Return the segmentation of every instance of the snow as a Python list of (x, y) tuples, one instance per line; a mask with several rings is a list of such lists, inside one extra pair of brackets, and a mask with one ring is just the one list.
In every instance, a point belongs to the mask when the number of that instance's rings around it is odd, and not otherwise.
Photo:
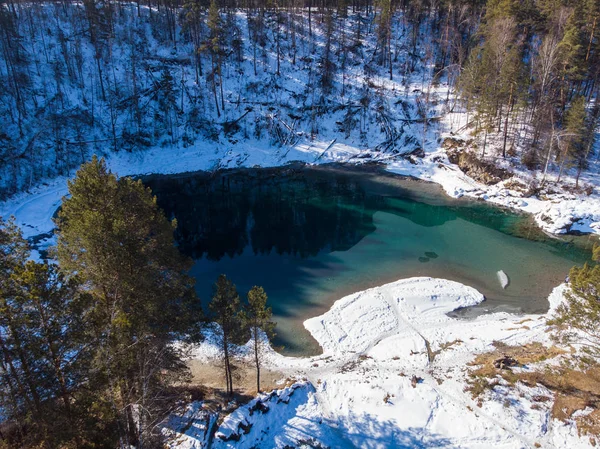
[[(513, 449), (535, 447), (536, 443), (546, 448), (592, 448), (588, 438), (579, 437), (573, 423), (564, 423), (551, 418), (552, 402), (534, 402), (533, 396), (553, 396), (545, 387), (530, 387), (520, 384), (510, 388), (502, 382), (479, 404), (465, 390), (468, 364), (477, 353), (492, 350), (495, 341), (514, 345), (537, 341), (550, 345), (545, 315), (516, 316), (505, 313), (483, 315), (469, 322), (451, 318), (446, 313), (455, 309), (479, 303), (485, 299), (476, 289), (448, 280), (421, 277), (402, 280), (347, 296), (339, 300), (324, 315), (306, 320), (305, 325), (323, 348), (323, 355), (309, 358), (288, 358), (271, 351), (266, 360), (268, 367), (288, 373), (299, 380), (291, 386), (257, 398), (225, 418), (217, 434), (236, 438), (228, 441), (215, 438), (214, 446), (235, 448), (300, 446), (309, 442), (314, 447), (350, 448), (426, 447), (497, 448)], [(195, 349), (194, 357), (205, 361), (214, 357), (210, 339)], [(562, 299), (567, 286), (562, 285), (554, 289), (549, 298), (551, 315)], [(266, 403), (270, 411), (266, 413), (255, 411), (258, 400)], [(422, 379), (413, 388), (412, 375)], [(186, 449), (192, 446), (180, 445), (176, 449)], [(287, 405), (281, 397), (290, 398)]]
[[(429, 317), (436, 317), (435, 320), (441, 319), (447, 313), (460, 307), (472, 306), (483, 301), (483, 296), (474, 289), (449, 281), (433, 280), (429, 278), (415, 278), (388, 284), (387, 288), (375, 288), (346, 297), (336, 302), (330, 310), (322, 316), (305, 321), (305, 326), (322, 347), (325, 355), (352, 351), (361, 353), (388, 336), (396, 335), (400, 328), (413, 325), (419, 326)], [(418, 321), (410, 323), (404, 317), (413, 316)], [(401, 291), (401, 296), (395, 295), (393, 291)]]
[(245, 435), (251, 432), (260, 435), (268, 435), (271, 428), (279, 428), (287, 425), (287, 421), (293, 417), (295, 408), (305, 403), (310, 393), (315, 391), (307, 381), (299, 381), (280, 390), (276, 390), (269, 394), (263, 394), (226, 416), (219, 427), (215, 435), (218, 440), (214, 443), (214, 447), (229, 446), (226, 442), (235, 441), (235, 447), (246, 447), (246, 443), (256, 444), (263, 441), (256, 441), (253, 435), (249, 437), (247, 443)]
[[(236, 101), (253, 105), (253, 110), (240, 125), (249, 129), (265, 120), (281, 121), (288, 113), (302, 116), (294, 130), (297, 141), (275, 146), (267, 136), (257, 137), (247, 132), (228, 137), (220, 134), (212, 140), (182, 124), (176, 125), (175, 134), (191, 138), (186, 144), (161, 132), (161, 120), (153, 120), (147, 131), (158, 132), (160, 137), (145, 151), (113, 151), (113, 143), (99, 129), (89, 130), (88, 140), (98, 140), (89, 151), (106, 156), (109, 168), (119, 175), (172, 174), (201, 170), (213, 171), (220, 168), (281, 166), (297, 161), (308, 164), (381, 162), (392, 172), (437, 183), (452, 197), (470, 196), (532, 214), (542, 229), (554, 235), (571, 231), (600, 234), (600, 197), (597, 192), (589, 196), (562, 193), (554, 172), (548, 173), (548, 182), (560, 192), (543, 198), (531, 197), (507, 187), (509, 180), (492, 186), (483, 185), (465, 175), (457, 166), (450, 163), (442, 145), (445, 138), (473, 139), (466, 128), (467, 114), (458, 107), (449, 107), (457, 101), (445, 78), (432, 84), (434, 67), (425, 50), (431, 42), (430, 22), (424, 20), (416, 56), (419, 60), (414, 73), (401, 76), (402, 70), (397, 71), (396, 80), (390, 80), (386, 70), (371, 64), (366, 72), (364, 58), (378, 46), (374, 33), (367, 33), (358, 55), (350, 55), (344, 78), (338, 72), (334, 81), (337, 93), (345, 86), (343, 97), (332, 99), (330, 109), (313, 122), (304, 111), (316, 91), (305, 64), (293, 64), (287, 55), (281, 61), (281, 76), (276, 81), (272, 76), (277, 59), (271, 48), (258, 61), (259, 71), (254, 75), (251, 43), (244, 40), (244, 59), (235, 71), (233, 65), (227, 63), (223, 83), (228, 105), (220, 118), (209, 101), (203, 104), (202, 118), (215, 125), (238, 119), (241, 113)], [(19, 166), (18, 184), (27, 190), (0, 204), (0, 217), (15, 216), (26, 237), (47, 233), (53, 229), (52, 217), (67, 191), (67, 179), (75, 174), (43, 178), (43, 173), (57, 173), (55, 154), (45, 148), (38, 172), (32, 174), (33, 167)], [(116, 32), (128, 38), (112, 41), (117, 70), (113, 72), (119, 85), (129, 86), (127, 68), (131, 50), (130, 45), (136, 43), (146, 51), (139, 58), (147, 58), (153, 69), (156, 57), (171, 61), (170, 69), (175, 78), (185, 75), (182, 80), (191, 91), (208, 89), (208, 81), (203, 78), (197, 86), (190, 67), (178, 63), (188, 59), (193, 50), (184, 38), (176, 49), (153, 36), (146, 8), (141, 7), (141, 17), (134, 5), (123, 5), (122, 13), (115, 18)], [(333, 106), (357, 104), (367, 93), (388, 112), (391, 127), (400, 136), (392, 151), (385, 151), (388, 139), (377, 120), (377, 107), (370, 108), (363, 119), (346, 134), (339, 132), (337, 123), (344, 120), (344, 110)], [(80, 5), (74, 3), (66, 16), (56, 16), (67, 39), (84, 33), (74, 27), (73, 18), (78, 16)], [(77, 86), (66, 85), (67, 106), (81, 106), (88, 92)], [(95, 71), (92, 44), (83, 37), (84, 76), (90, 77)], [(590, 160), (590, 168), (582, 173), (581, 184), (598, 185), (598, 162)], [(396, 50), (397, 68), (404, 67), (413, 55), (402, 39)], [(539, 175), (521, 170), (516, 166), (514, 176), (528, 186), (539, 181)], [(298, 60), (305, 56), (314, 57), (316, 51), (300, 33)], [(61, 60), (59, 36), (49, 30), (49, 45), (54, 59)], [(234, 18), (242, 36), (248, 35), (246, 14), (236, 10)], [(419, 107), (427, 104), (429, 118), (437, 120), (419, 124)], [(25, 32), (23, 38), (30, 39), (34, 55), (43, 51), (37, 38)], [(314, 23), (314, 31), (318, 46), (323, 46), (321, 24)], [(97, 107), (98, 121), (108, 123), (107, 107)], [(404, 37), (403, 20), (394, 20), (394, 34)], [(130, 114), (126, 111), (117, 118), (119, 130), (126, 125)], [(54, 77), (40, 73), (34, 78), (41, 86)], [(350, 13), (347, 25), (350, 30), (360, 19)], [(572, 186), (574, 178), (567, 168), (562, 179)], [(404, 155), (422, 147), (424, 158)], [(131, 42), (130, 29), (140, 28), (140, 35)], [(491, 135), (488, 154), (494, 155), (494, 140)], [(148, 83), (153, 84), (153, 71), (147, 71)], [(10, 178), (1, 172), (0, 186)], [(194, 109), (184, 97), (187, 112)], [(499, 159), (497, 165), (507, 165), (506, 161)], [(38, 137), (39, 145), (48, 137)], [(35, 134), (36, 123), (28, 134)], [(375, 91), (365, 90), (365, 86), (372, 86)]]
[[(577, 231), (583, 233), (600, 234), (600, 198), (596, 193), (589, 196), (579, 197), (575, 195), (562, 193), (552, 195), (547, 199), (543, 200), (536, 197), (523, 198), (523, 193), (506, 188), (507, 180), (491, 186), (485, 185), (474, 180), (466, 175), (455, 165), (448, 162), (444, 151), (440, 149), (427, 154), (421, 163), (416, 165), (395, 162), (388, 165), (388, 170), (398, 174), (415, 177), (440, 184), (449, 196), (457, 198), (465, 196), (476, 198), (501, 206), (513, 209), (533, 215), (538, 226), (550, 234), (561, 234)], [(440, 158), (447, 162), (439, 162)]]
[[(412, 447), (517, 448), (535, 446), (563, 448), (589, 447), (587, 440), (578, 437), (574, 426), (551, 420), (549, 408), (531, 409), (531, 395), (549, 393), (523, 387), (520, 395), (500, 387), (479, 407), (464, 390), (466, 365), (478, 353), (491, 349), (494, 340), (516, 345), (536, 341), (549, 343), (545, 316), (484, 315), (467, 322), (448, 317), (447, 312), (479, 303), (485, 299), (474, 289), (449, 280), (413, 277), (342, 298), (324, 315), (307, 320), (305, 324), (323, 349), (323, 355), (306, 359), (286, 358), (272, 351), (267, 360), (269, 367), (290, 373), (302, 380), (258, 400), (269, 408), (270, 412), (251, 412), (256, 400), (225, 417), (217, 432), (226, 439), (235, 435), (238, 441), (210, 440), (210, 431), (217, 422), (217, 412), (199, 401), (186, 406), (166, 421), (163, 431), (172, 437), (170, 449), (195, 449), (207, 447), (279, 447), (318, 444), (334, 447)], [(407, 159), (377, 149), (383, 138), (377, 123), (371, 123), (362, 140), (354, 134), (344, 140), (335, 129), (339, 114), (319, 117), (317, 138), (300, 129), (297, 143), (285, 146), (271, 146), (267, 139), (249, 139), (236, 143), (221, 136), (216, 142), (195, 136), (191, 146), (157, 144), (144, 152), (114, 152), (100, 147), (98, 154), (106, 154), (108, 167), (119, 175), (169, 174), (225, 168), (282, 166), (297, 161), (308, 164), (380, 162), (391, 172), (437, 183), (452, 197), (468, 196), (532, 214), (540, 227), (549, 233), (582, 232), (600, 234), (600, 198), (597, 192), (584, 196), (561, 192), (541, 198), (527, 196), (509, 187), (508, 180), (489, 187), (475, 181), (450, 162), (441, 144), (445, 137), (471, 138), (468, 134), (452, 132), (465, 126), (464, 112), (448, 113), (443, 99), (449, 91), (445, 82), (429, 87), (433, 65), (424, 60), (411, 79), (390, 82), (383, 73), (368, 78), (391, 106), (401, 100), (413, 112), (421, 91), (431, 89), (432, 115), (441, 117), (439, 124), (430, 123), (425, 133), (422, 124), (406, 125), (405, 136), (418, 140), (426, 156)], [(0, 217), (15, 216), (26, 238), (51, 232), (53, 216), (67, 190), (67, 179), (75, 174), (74, 172), (29, 185), (29, 189), (0, 204)], [(282, 87), (243, 99), (264, 101), (267, 107), (291, 102), (295, 93), (313, 90), (302, 68), (293, 68), (285, 58), (282, 62)], [(244, 60), (245, 76), (225, 74), (224, 87), (229, 103), (247, 93), (245, 84), (268, 80), (274, 57), (271, 51), (257, 78), (249, 68), (250, 60)], [(358, 99), (367, 80), (361, 63), (356, 70), (347, 69), (348, 103)], [(194, 350), (193, 356), (201, 361), (218, 358), (217, 342), (208, 331), (206, 341)], [(148, 36), (149, 53), (160, 56), (172, 56), (169, 50)], [(562, 299), (566, 286), (558, 286), (549, 297), (551, 315)], [(581, 179), (598, 186), (597, 169), (592, 167), (583, 174)], [(527, 185), (540, 180), (533, 175), (516, 170), (516, 176)], [(128, 60), (126, 47), (115, 49), (115, 60)], [(240, 111), (230, 106), (222, 120), (238, 118)], [(25, 186), (32, 175), (24, 169), (19, 185)], [(206, 120), (215, 119), (211, 103), (207, 103)], [(424, 379), (413, 388), (410, 380), (413, 375)], [(253, 118), (263, 118), (265, 111), (257, 107)], [(67, 103), (82, 104), (82, 98), (69, 98)], [(403, 113), (394, 106), (395, 124)], [(407, 57), (403, 49), (398, 56), (401, 65)], [(375, 42), (364, 42), (366, 55)], [(248, 35), (244, 22), (240, 20), (242, 35)], [(180, 45), (181, 54), (190, 54), (190, 49)], [(46, 239), (41, 247), (48, 246), (53, 239)], [(53, 161), (51, 153), (44, 168)], [(85, 61), (94, 61), (87, 53)], [(573, 182), (567, 173), (563, 179)], [(424, 34), (423, 46), (429, 42)]]
[[(478, 183), (461, 172), (458, 167), (449, 163), (443, 150), (436, 149), (414, 164), (404, 159), (386, 162), (385, 156), (374, 151), (371, 161), (382, 160), (390, 172), (406, 176), (410, 176), (440, 184), (448, 195), (455, 197), (469, 196), (534, 215), (538, 225), (548, 233), (559, 234), (571, 231), (600, 234), (600, 198), (594, 196), (583, 199), (570, 195), (560, 195), (548, 201), (532, 198), (523, 199), (519, 197), (520, 193), (504, 188), (503, 183), (493, 186), (488, 186)], [(216, 164), (220, 168), (281, 166), (294, 162), (310, 164), (322, 164), (340, 162), (360, 163), (360, 159), (352, 159), (362, 153), (360, 149), (346, 145), (324, 141), (313, 141), (285, 149), (260, 145), (226, 149), (214, 144), (214, 151), (206, 151), (207, 143), (200, 152), (195, 146), (186, 149), (174, 148), (169, 152), (154, 150), (135, 154), (123, 153), (113, 154), (108, 157), (107, 164), (111, 170), (121, 176), (153, 174), (174, 174), (202, 170), (213, 170)], [(26, 238), (51, 232), (54, 227), (52, 218), (60, 204), (62, 197), (67, 194), (67, 177), (60, 177), (22, 193), (0, 204), (0, 217), (15, 216)]]
[(168, 438), (167, 449), (201, 449), (209, 446), (210, 439), (210, 431), (214, 426), (216, 422), (216, 416), (213, 411), (205, 407), (202, 402), (192, 402), (181, 409), (177, 412), (171, 414), (163, 424), (162, 429), (163, 434)]

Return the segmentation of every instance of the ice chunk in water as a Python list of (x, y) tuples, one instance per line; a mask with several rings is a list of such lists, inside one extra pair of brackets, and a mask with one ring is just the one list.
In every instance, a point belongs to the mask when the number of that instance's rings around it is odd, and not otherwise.
[(508, 275), (502, 270), (501, 270), (497, 272), (497, 275), (500, 283), (503, 289), (506, 289), (510, 282)]

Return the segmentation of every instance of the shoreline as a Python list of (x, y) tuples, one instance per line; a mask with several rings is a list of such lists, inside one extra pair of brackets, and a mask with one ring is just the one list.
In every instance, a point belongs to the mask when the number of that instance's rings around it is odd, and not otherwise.
[[(235, 442), (235, 447), (244, 448), (284, 441), (309, 441), (329, 447), (393, 447), (403, 440), (399, 436), (415, 433), (423, 445), (429, 437), (446, 443), (430, 447), (500, 447), (513, 449), (525, 447), (591, 447), (584, 436), (579, 437), (574, 422), (562, 422), (552, 417), (552, 402), (539, 404), (536, 397), (552, 395), (545, 387), (520, 385), (512, 387), (501, 383), (487, 394), (484, 401), (473, 399), (467, 389), (469, 376), (467, 368), (476, 355), (494, 350), (497, 342), (508, 345), (551, 344), (545, 321), (561, 301), (566, 287), (563, 283), (551, 292), (549, 313), (515, 317), (505, 313), (489, 314), (467, 323), (447, 316), (447, 312), (461, 306), (480, 303), (484, 296), (473, 288), (451, 281), (426, 277), (400, 280), (339, 298), (327, 312), (306, 321), (306, 326), (324, 348), (323, 355), (308, 357), (285, 357), (271, 350), (265, 359), (265, 368), (284, 372), (288, 377), (279, 389), (242, 405), (217, 428), (213, 447), (234, 447), (227, 441), (221, 441), (219, 434)], [(200, 361), (211, 356), (211, 341), (207, 341), (195, 348), (193, 358)], [(269, 401), (270, 412), (266, 414), (248, 412), (257, 400)], [(519, 369), (526, 372), (538, 367), (534, 364)], [(285, 396), (285, 400), (274, 402), (268, 398)], [(539, 366), (550, 366), (558, 361), (547, 361)], [(251, 356), (251, 348), (246, 345), (241, 347)], [(186, 435), (175, 431), (178, 441)]]
[[(303, 176), (302, 172), (308, 170), (320, 170), (326, 173), (330, 171), (337, 171), (350, 172), (359, 174), (383, 176), (393, 180), (402, 179), (417, 183), (430, 191), (435, 195), (443, 195), (444, 200), (452, 201), (457, 198), (448, 195), (443, 185), (433, 181), (419, 178), (411, 174), (404, 174), (392, 171), (388, 165), (380, 163), (356, 164), (323, 161), (323, 163), (315, 165), (299, 162), (295, 162), (282, 166), (261, 167), (262, 175), (255, 176), (274, 176), (291, 170)], [(165, 173), (142, 175), (138, 177), (143, 179), (160, 177), (164, 176), (180, 178), (195, 177), (199, 175), (206, 177), (217, 176), (225, 176), (229, 173), (246, 172), (249, 176), (253, 176), (252, 168), (242, 167), (229, 167), (212, 172), (205, 170), (198, 170), (171, 174)], [(468, 307), (467, 311), (463, 310), (458, 318), (465, 321), (470, 321), (483, 314), (492, 314), (500, 310), (518, 316), (529, 313), (521, 310), (511, 310), (511, 304), (498, 305), (485, 302), (474, 307)], [(384, 279), (351, 289), (347, 288), (336, 292), (331, 295), (331, 300), (319, 307), (318, 313), (325, 313), (341, 296), (345, 296), (357, 291), (362, 291), (366, 288), (374, 288), (383, 283), (388, 283), (397, 279), (396, 274), (390, 275)], [(473, 285), (488, 296), (484, 284), (470, 282), (466, 279), (458, 278), (438, 270), (429, 269), (424, 271), (416, 270), (403, 274), (403, 276), (434, 276), (453, 279), (467, 285)], [(544, 229), (540, 229), (531, 216), (520, 210), (516, 210), (504, 204), (491, 204), (492, 207), (530, 217), (528, 219), (536, 229), (548, 234)], [(299, 318), (299, 327), (303, 327), (303, 322), (314, 316), (314, 310)], [(464, 195), (464, 199), (468, 201), (485, 201), (480, 198), (473, 198), (468, 195)], [(562, 240), (561, 236), (552, 235), (552, 238)], [(547, 310), (548, 306), (547, 301), (541, 311)], [(315, 340), (314, 348), (316, 349), (320, 347)], [(314, 351), (306, 351), (308, 353), (317, 355)], [(45, 243), (53, 243), (51, 239)], [(522, 238), (529, 238), (524, 234)]]
[[(137, 154), (112, 154), (106, 157), (108, 168), (120, 176), (130, 176), (142, 179), (167, 175), (192, 176), (204, 173), (209, 176), (219, 171), (224, 171), (258, 168), (275, 170), (325, 166), (340, 167), (350, 170), (356, 169), (390, 174), (437, 184), (449, 198), (460, 198), (464, 196), (516, 212), (530, 214), (540, 229), (552, 235), (564, 235), (566, 230), (573, 231), (573, 234), (600, 235), (600, 200), (594, 196), (584, 198), (569, 194), (559, 194), (545, 200), (534, 198), (524, 198), (521, 193), (505, 188), (502, 182), (492, 186), (483, 185), (464, 174), (457, 166), (448, 162), (445, 151), (439, 148), (412, 162), (402, 158), (396, 160), (376, 159), (386, 156), (372, 151), (370, 159), (351, 162), (353, 158), (364, 152), (360, 149), (337, 143), (329, 150), (331, 154), (323, 157), (321, 147), (327, 147), (327, 142), (313, 142), (309, 153), (301, 143), (292, 148), (282, 157), (278, 155), (280, 149), (271, 147), (253, 148), (251, 144), (236, 150), (239, 152), (226, 151), (225, 156), (229, 157), (228, 163), (221, 165), (223, 157), (214, 159), (208, 148), (201, 154), (193, 147), (183, 150), (175, 148), (169, 158), (156, 149)], [(0, 203), (0, 216), (8, 217), (14, 215), (27, 238), (48, 233), (53, 229), (52, 217), (62, 198), (67, 192), (67, 180), (75, 175), (73, 170), (69, 176), (58, 177), (35, 185), (30, 191), (21, 192)], [(217, 154), (224, 149), (215, 145)], [(576, 219), (584, 221), (577, 225)], [(246, 157), (241, 159), (242, 152)]]
[[(549, 342), (544, 318), (549, 314), (533, 315), (513, 315), (501, 312), (482, 315), (467, 321), (448, 317), (445, 310), (453, 300), (446, 295), (475, 289), (451, 281), (435, 280), (437, 287), (419, 299), (419, 291), (404, 300), (399, 299), (403, 294), (396, 289), (392, 296), (385, 297), (394, 286), (409, 279), (355, 293), (337, 300), (325, 314), (308, 319), (317, 329), (319, 345), (324, 341), (327, 349), (322, 355), (305, 358), (286, 357), (274, 352), (269, 354), (268, 366), (309, 380), (289, 400), (272, 404), (273, 411), (255, 423), (249, 433), (241, 435), (236, 447), (251, 447), (266, 441), (300, 441), (312, 439), (325, 445), (336, 447), (348, 442), (355, 446), (386, 447), (399, 436), (417, 435), (421, 443), (431, 438), (465, 448), (500, 446), (507, 448), (533, 447), (538, 442), (544, 447), (591, 447), (577, 433), (576, 426), (551, 419), (549, 405), (542, 404), (539, 409), (532, 409), (533, 397), (550, 393), (539, 387), (535, 389), (523, 388), (514, 394), (503, 386), (480, 406), (466, 392), (466, 367), (476, 354), (491, 349), (495, 340), (517, 345), (533, 341)], [(44, 223), (51, 223), (53, 207), (66, 191), (66, 177), (10, 202), (0, 204), (0, 212), (17, 211), (18, 224), (25, 225), (29, 237), (38, 234)], [(460, 182), (464, 174), (453, 173), (448, 180), (434, 170), (428, 177), (419, 177), (410, 163), (403, 167), (386, 165), (386, 171), (439, 184), (448, 195), (448, 188)], [(138, 172), (143, 160), (131, 165), (114, 162), (108, 166), (123, 177)], [(330, 323), (343, 326), (348, 322), (344, 314), (334, 312), (337, 303), (339, 309), (355, 308), (348, 327), (330, 327)], [(438, 354), (433, 362), (429, 362), (423, 336)], [(557, 303), (553, 296), (562, 294), (563, 286), (558, 286), (550, 296), (550, 307)], [(440, 307), (422, 306), (435, 297), (443, 299)], [(464, 190), (448, 197), (468, 196), (475, 191)], [(279, 416), (282, 421), (270, 426), (271, 416)], [(214, 440), (214, 447), (228, 447), (227, 443)], [(519, 210), (509, 201), (501, 206)], [(422, 380), (411, 386), (412, 375)], [(203, 360), (197, 348), (193, 358)], [(163, 166), (163, 174), (171, 174), (168, 166)], [(507, 408), (502, 403), (507, 400), (513, 405)], [(373, 445), (374, 438), (383, 443)], [(374, 308), (373, 299), (380, 305)]]

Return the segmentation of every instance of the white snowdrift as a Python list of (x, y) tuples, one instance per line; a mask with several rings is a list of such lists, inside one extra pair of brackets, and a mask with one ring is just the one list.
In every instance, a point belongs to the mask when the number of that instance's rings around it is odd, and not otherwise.
[[(275, 353), (270, 354), (267, 361), (270, 368), (308, 379), (312, 385), (305, 385), (289, 397), (289, 404), (274, 399), (282, 395), (276, 391), (270, 397), (275, 404), (269, 413), (248, 413), (264, 395), (225, 420), (220, 432), (224, 435), (233, 427), (239, 441), (214, 439), (217, 447), (248, 448), (254, 447), (269, 448), (297, 447), (310, 443), (310, 447), (413, 448), (530, 448), (539, 444), (544, 448), (578, 448), (591, 447), (587, 438), (578, 436), (574, 426), (551, 419), (551, 401), (543, 403), (533, 401), (535, 395), (552, 396), (544, 387), (529, 388), (519, 384), (510, 389), (501, 384), (492, 391), (480, 407), (465, 390), (467, 365), (477, 353), (493, 349), (492, 343), (522, 344), (534, 341), (549, 343), (545, 315), (516, 316), (503, 313), (482, 316), (472, 321), (456, 320), (445, 315), (451, 310), (481, 302), (484, 297), (474, 289), (451, 281), (429, 278), (410, 278), (341, 298), (322, 316), (307, 320), (305, 324), (324, 349), (324, 355), (310, 358), (287, 358)], [(550, 297), (550, 314), (562, 302), (565, 285), (555, 288)], [(203, 359), (212, 358), (212, 350), (197, 349), (196, 356)], [(187, 449), (192, 446), (181, 445), (177, 449)]]
[[(368, 160), (385, 162), (388, 171), (437, 183), (452, 197), (469, 196), (532, 214), (541, 228), (550, 233), (559, 234), (571, 231), (600, 234), (600, 198), (596, 195), (584, 199), (571, 195), (555, 195), (552, 200), (545, 201), (535, 198), (522, 198), (522, 193), (509, 190), (501, 183), (494, 186), (485, 186), (468, 177), (456, 166), (449, 163), (444, 150), (434, 147), (427, 152), (425, 157), (412, 162), (402, 159), (389, 160), (389, 156), (372, 151), (367, 151), (372, 157)], [(201, 152), (194, 148), (181, 149), (176, 147), (170, 152), (152, 150), (136, 155), (121, 153), (111, 155), (107, 161), (109, 168), (121, 176), (147, 174), (174, 174), (200, 170), (213, 170), (217, 165), (221, 168), (250, 167), (271, 167), (284, 165), (294, 161), (316, 164), (343, 162), (359, 163), (358, 155), (366, 153), (359, 148), (343, 144), (324, 141), (314, 141), (309, 143), (303, 142), (289, 149), (272, 148), (258, 143), (254, 146), (247, 144), (244, 148), (224, 149), (215, 144), (214, 151), (210, 151), (213, 144), (206, 142), (206, 149)], [(20, 194), (0, 205), (0, 217), (15, 216), (26, 237), (50, 232), (54, 227), (52, 217), (59, 205), (63, 196), (67, 194), (67, 177), (60, 177)]]
[(419, 326), (429, 321), (436, 322), (451, 320), (444, 314), (461, 307), (471, 306), (483, 301), (484, 297), (477, 290), (452, 281), (428, 278), (411, 278), (371, 289), (348, 296), (337, 301), (328, 312), (321, 316), (304, 321), (305, 326), (322, 347), (326, 355), (348, 352), (363, 352), (386, 336), (395, 335), (414, 325)]
[(168, 439), (167, 445), (168, 449), (202, 449), (208, 447), (210, 440), (210, 433), (216, 422), (217, 416), (211, 409), (205, 407), (202, 402), (194, 402), (177, 412), (172, 413), (164, 423), (161, 430), (164, 436)]
[[(293, 414), (293, 410), (286, 406), (293, 400), (291, 406), (305, 402), (308, 394), (314, 390), (310, 384), (305, 381), (300, 381), (279, 390), (275, 390), (268, 394), (262, 394), (245, 405), (241, 406), (232, 413), (224, 418), (215, 435), (216, 439), (214, 446), (218, 447), (232, 441), (243, 445), (246, 439), (245, 435), (252, 431), (258, 435), (268, 433), (269, 426), (286, 425), (285, 415)], [(253, 444), (257, 442), (251, 439)]]

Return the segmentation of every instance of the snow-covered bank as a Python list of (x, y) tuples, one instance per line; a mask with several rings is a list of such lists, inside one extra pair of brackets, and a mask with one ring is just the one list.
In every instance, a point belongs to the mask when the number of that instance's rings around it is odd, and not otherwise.
[[(526, 198), (523, 191), (514, 189), (511, 184), (514, 179), (509, 179), (490, 186), (477, 182), (461, 171), (459, 167), (447, 161), (446, 153), (440, 149), (427, 155), (423, 161), (415, 165), (407, 164), (403, 161), (390, 163), (386, 169), (392, 172), (403, 175), (412, 176), (439, 184), (449, 196), (457, 198), (464, 196), (476, 198), (498, 205), (521, 211), (533, 215), (538, 225), (545, 231), (552, 234), (563, 234), (569, 232), (600, 234), (600, 196), (596, 194), (585, 196), (566, 193), (553, 194), (544, 199), (533, 196)], [(438, 162), (443, 159), (447, 162)], [(519, 177), (514, 177), (522, 182)]]
[[(600, 200), (597, 193), (590, 196), (554, 195), (546, 201), (522, 197), (522, 193), (505, 188), (505, 182), (491, 187), (475, 182), (450, 163), (442, 146), (445, 137), (473, 140), (467, 114), (457, 100), (452, 81), (437, 71), (434, 55), (439, 52), (434, 23), (424, 17), (414, 31), (415, 41), (411, 46), (405, 28), (412, 20), (399, 14), (391, 22), (392, 34), (399, 37), (394, 51), (393, 70), (371, 62), (367, 55), (378, 55), (379, 39), (372, 26), (361, 33), (362, 22), (375, 20), (373, 13), (352, 12), (333, 29), (333, 52), (342, 71), (334, 70), (331, 89), (320, 89), (314, 79), (314, 63), (330, 45), (324, 20), (311, 24), (306, 11), (294, 11), (292, 22), (301, 25), (293, 34), (293, 54), (265, 47), (257, 61), (254, 38), (238, 38), (253, 35), (249, 11), (228, 10), (228, 39), (237, 36), (236, 61), (226, 58), (220, 75), (222, 109), (207, 98), (214, 85), (208, 76), (194, 77), (196, 44), (190, 40), (184, 14), (162, 13), (144, 5), (122, 4), (118, 11), (103, 11), (114, 21), (108, 45), (110, 57), (98, 61), (98, 49), (86, 27), (83, 4), (77, 2), (59, 6), (43, 2), (32, 9), (15, 10), (15, 35), (21, 39), (26, 76), (21, 80), (33, 93), (0, 103), (0, 109), (12, 118), (14, 105), (25, 102), (24, 127), (14, 119), (4, 121), (1, 135), (5, 135), (12, 154), (0, 168), (0, 189), (5, 194), (29, 189), (0, 205), (0, 216), (15, 215), (26, 236), (48, 233), (52, 228), (51, 218), (66, 190), (66, 177), (53, 177), (96, 153), (108, 155), (109, 166), (120, 175), (174, 173), (230, 167), (279, 166), (295, 160), (311, 164), (381, 160), (391, 171), (439, 183), (452, 196), (470, 195), (535, 214), (539, 224), (548, 232), (560, 233), (569, 230), (600, 233)], [(581, 173), (581, 183), (598, 186), (600, 179), (590, 156), (590, 167)], [(112, 73), (114, 83), (107, 94), (96, 71)], [(359, 31), (352, 52), (340, 45), (355, 28)], [(279, 21), (267, 10), (266, 29), (279, 34)], [(498, 154), (499, 142), (490, 136), (487, 146), (488, 161)], [(81, 52), (78, 70), (68, 62), (71, 45)], [(52, 17), (52, 26), (29, 26), (27, 21), (39, 14), (42, 23)], [(523, 167), (517, 158), (493, 161), (499, 165)], [(565, 167), (562, 179), (573, 185), (572, 168)], [(162, 30), (172, 26), (178, 45)], [(557, 173), (550, 160), (549, 180)], [(138, 95), (146, 98), (140, 108)]]
[[(291, 399), (280, 390), (269, 398), (285, 397), (288, 402), (269, 399), (276, 409), (271, 412), (250, 413), (253, 402), (222, 422), (229, 441), (217, 438), (212, 446), (241, 448), (262, 447), (300, 447), (308, 442), (314, 447), (344, 448), (349, 447), (385, 448), (396, 447), (526, 448), (530, 447), (565, 448), (592, 447), (586, 437), (579, 437), (574, 424), (566, 424), (551, 417), (552, 402), (537, 403), (534, 397), (553, 395), (543, 387), (529, 387), (519, 384), (510, 389), (501, 384), (491, 391), (486, 399), (478, 404), (466, 390), (467, 364), (479, 353), (491, 350), (494, 342), (519, 345), (535, 341), (549, 343), (545, 315), (516, 316), (503, 313), (481, 316), (472, 321), (457, 320), (446, 316), (447, 311), (481, 302), (484, 297), (474, 289), (451, 281), (428, 278), (410, 278), (341, 298), (325, 315), (307, 320), (305, 324), (324, 349), (324, 355), (305, 359), (284, 357), (276, 353), (270, 353), (267, 365), (308, 381)], [(198, 347), (194, 356), (207, 361), (214, 357), (211, 341), (206, 341), (207, 348)], [(551, 312), (561, 302), (565, 285), (555, 288), (550, 297)], [(179, 449), (207, 447), (198, 439), (195, 445), (183, 444), (170, 446)], [(234, 439), (228, 430), (232, 425), (236, 430)]]
[[(136, 154), (120, 153), (110, 155), (107, 160), (108, 167), (120, 176), (154, 174), (176, 174), (201, 170), (210, 171), (221, 168), (256, 167), (270, 167), (283, 166), (292, 162), (311, 164), (344, 163), (359, 164), (367, 160), (373, 162), (377, 161), (385, 165), (388, 171), (405, 176), (410, 176), (439, 184), (449, 196), (456, 197), (468, 196), (533, 214), (539, 226), (547, 232), (557, 234), (574, 231), (600, 234), (600, 198), (594, 196), (579, 198), (574, 195), (557, 195), (545, 201), (535, 198), (523, 198), (523, 193), (505, 187), (506, 181), (490, 187), (479, 183), (465, 175), (458, 167), (448, 161), (445, 151), (439, 148), (425, 154), (423, 158), (409, 158), (397, 157), (390, 160), (389, 155), (333, 142), (313, 141), (298, 144), (290, 148), (279, 148), (260, 145), (228, 148), (212, 144), (211, 149), (190, 147), (186, 149), (174, 148), (167, 153), (158, 149)], [(67, 194), (67, 177), (59, 177), (45, 184), (39, 185), (0, 204), (0, 217), (15, 216), (26, 238), (50, 232), (54, 226), (52, 218), (63, 196)]]

